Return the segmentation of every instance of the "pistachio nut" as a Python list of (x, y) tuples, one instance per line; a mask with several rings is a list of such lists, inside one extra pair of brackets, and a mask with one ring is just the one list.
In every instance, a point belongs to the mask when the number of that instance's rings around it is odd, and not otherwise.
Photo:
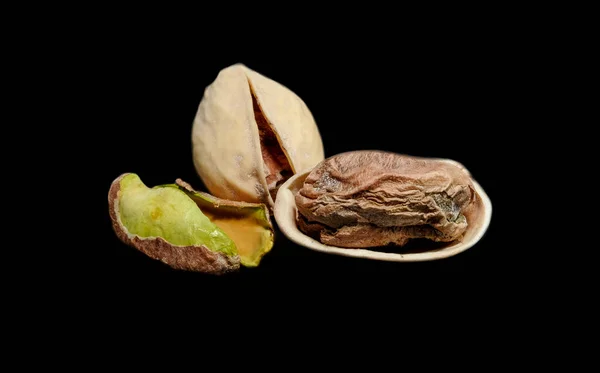
[(211, 195), (230, 200), (265, 203), (272, 209), (278, 188), (292, 175), (301, 170), (313, 167), (324, 158), (324, 151), (321, 137), (314, 118), (305, 103), (289, 89), (241, 64), (235, 64), (220, 71), (215, 80), (206, 88), (194, 119), (192, 131), (193, 159), (196, 170)]
[(109, 212), (113, 228), (119, 239), (154, 259), (159, 260), (175, 269), (221, 274), (238, 270), (241, 265), (256, 266), (264, 254), (270, 250), (273, 244), (273, 230), (266, 205), (221, 200), (208, 194), (194, 191), (189, 185), (178, 179), (176, 184), (161, 185), (149, 188), (142, 182), (138, 175), (126, 172), (113, 181), (108, 194)]
[(492, 206), (488, 196), (463, 165), (448, 159), (426, 158), (381, 151), (351, 151), (330, 157), (319, 163), (316, 167), (297, 174), (284, 183), (278, 193), (274, 210), (274, 216), (283, 234), (296, 243), (317, 251), (347, 256), (389, 261), (420, 261), (444, 258), (457, 254), (471, 247), (481, 239), (490, 224)]

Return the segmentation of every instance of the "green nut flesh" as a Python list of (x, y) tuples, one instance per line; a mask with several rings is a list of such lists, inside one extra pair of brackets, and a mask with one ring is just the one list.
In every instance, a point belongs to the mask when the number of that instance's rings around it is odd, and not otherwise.
[(235, 243), (201, 211), (197, 204), (182, 189), (165, 186), (147, 187), (136, 174), (128, 173), (120, 176), (113, 182), (109, 191), (109, 210), (114, 230), (118, 237), (125, 243), (134, 247), (154, 259), (159, 260), (176, 269), (221, 274), (239, 269), (240, 260)]
[(258, 266), (263, 256), (271, 250), (274, 242), (274, 232), (267, 206), (261, 203), (251, 203), (221, 199), (207, 193), (196, 191), (187, 183), (177, 178), (176, 186), (182, 189), (200, 208), (205, 215), (228, 235), (235, 242), (243, 267), (254, 267)]

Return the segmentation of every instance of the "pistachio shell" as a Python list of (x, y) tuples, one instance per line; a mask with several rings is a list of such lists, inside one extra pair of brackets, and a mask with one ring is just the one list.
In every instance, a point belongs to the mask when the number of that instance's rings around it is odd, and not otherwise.
[(289, 168), (290, 175), (300, 170), (312, 167), (324, 158), (324, 151), (321, 137), (314, 119), (306, 104), (294, 93), (282, 85), (261, 75), (241, 64), (235, 64), (220, 71), (215, 81), (206, 88), (194, 120), (192, 132), (193, 158), (196, 170), (210, 193), (215, 196), (229, 200), (264, 203), (272, 209), (274, 202), (269, 190), (274, 190), (267, 182), (268, 174), (265, 157), (266, 145), (261, 143), (258, 124), (266, 122), (263, 127), (277, 140), (276, 150)]
[[(432, 241), (431, 247), (417, 252), (406, 251), (386, 252), (362, 248), (348, 248), (326, 245), (306, 235), (298, 228), (296, 219), (298, 212), (296, 204), (296, 196), (303, 187), (305, 180), (313, 169), (306, 169), (288, 179), (279, 189), (275, 203), (274, 212), (275, 219), (282, 233), (292, 241), (300, 245), (316, 251), (345, 256), (385, 261), (404, 262), (426, 261), (445, 258), (455, 255), (472, 247), (482, 238), (490, 223), (492, 210), (491, 201), (478, 183), (471, 178), (471, 182), (475, 191), (474, 208), (470, 208), (465, 214), (468, 225), (462, 238), (442, 246)], [(436, 159), (450, 165), (457, 166), (466, 172), (468, 172), (462, 165), (452, 160), (444, 159)]]
[(108, 195), (109, 212), (113, 228), (119, 239), (154, 259), (159, 260), (175, 269), (220, 274), (238, 270), (240, 265), (240, 259), (233, 241), (218, 227), (205, 216), (192, 199), (179, 189), (162, 186), (147, 188), (136, 174), (127, 173), (121, 175), (112, 182)]

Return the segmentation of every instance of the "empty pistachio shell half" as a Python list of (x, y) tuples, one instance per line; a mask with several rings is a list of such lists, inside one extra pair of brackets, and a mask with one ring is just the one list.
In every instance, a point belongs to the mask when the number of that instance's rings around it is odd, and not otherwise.
[[(159, 260), (175, 269), (221, 274), (238, 270), (241, 263), (250, 266), (256, 266), (263, 255), (271, 249), (273, 240), (273, 232), (266, 206), (261, 204), (243, 204), (217, 199), (204, 193), (194, 191), (185, 183), (180, 180), (176, 184), (160, 185), (149, 189), (136, 174), (126, 173), (114, 180), (108, 193), (109, 211), (113, 228), (120, 240), (154, 259)], [(231, 236), (226, 232), (236, 226), (242, 226)]]
[(473, 246), (482, 238), (490, 223), (492, 206), (488, 196), (463, 165), (451, 160), (417, 157), (381, 151), (353, 151), (339, 154), (324, 160), (315, 167), (294, 175), (280, 187), (275, 203), (274, 216), (283, 234), (296, 243), (316, 251), (352, 257), (401, 262), (434, 260), (453, 256)]
[(297, 171), (312, 167), (325, 158), (321, 137), (314, 119), (306, 104), (293, 91), (239, 63), (221, 70), (214, 82), (206, 88), (194, 119), (192, 132), (193, 157), (195, 168), (211, 195), (230, 200), (265, 203), (272, 209), (277, 190), (283, 182)]

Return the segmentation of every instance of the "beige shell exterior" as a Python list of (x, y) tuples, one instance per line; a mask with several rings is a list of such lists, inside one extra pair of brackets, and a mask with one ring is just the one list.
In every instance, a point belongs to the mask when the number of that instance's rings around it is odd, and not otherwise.
[[(469, 224), (462, 241), (437, 249), (422, 252), (410, 253), (394, 253), (382, 252), (365, 249), (352, 249), (325, 245), (301, 232), (296, 225), (296, 218), (297, 210), (295, 202), (295, 194), (302, 188), (303, 184), (311, 169), (308, 169), (293, 176), (282, 185), (277, 193), (274, 210), (274, 217), (282, 233), (290, 240), (300, 245), (316, 251), (344, 256), (362, 258), (385, 261), (402, 262), (428, 261), (450, 257), (471, 248), (482, 238), (490, 223), (492, 211), (492, 205), (490, 199), (480, 185), (472, 179), (472, 181), (479, 198), (477, 202), (479, 206), (472, 215), (466, 216)], [(454, 164), (464, 169), (463, 165), (451, 160), (442, 160)]]
[(262, 110), (276, 134), (294, 172), (312, 167), (324, 159), (324, 151), (321, 137), (314, 119), (306, 104), (294, 93), (282, 85), (261, 75), (241, 64), (236, 64), (221, 70), (213, 83), (206, 88), (193, 123), (192, 138), (194, 166), (210, 193), (223, 199), (251, 202), (262, 202), (272, 207), (274, 203), (268, 191), (259, 138), (258, 126), (255, 120), (249, 83), (251, 84)]

